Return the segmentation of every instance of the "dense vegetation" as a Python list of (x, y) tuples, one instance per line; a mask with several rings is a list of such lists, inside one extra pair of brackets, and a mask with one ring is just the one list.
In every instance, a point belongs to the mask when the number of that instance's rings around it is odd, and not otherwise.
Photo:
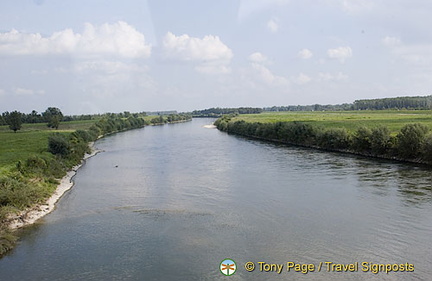
[(196, 110), (192, 112), (192, 116), (195, 117), (220, 117), (225, 114), (253, 114), (260, 113), (264, 110), (260, 108), (243, 107), (239, 107), (241, 108), (212, 108), (201, 110)]
[[(397, 130), (388, 128), (385, 122), (369, 122), (359, 123), (355, 120), (349, 119), (342, 120), (334, 117), (342, 113), (333, 115), (333, 120), (322, 121), (319, 117), (323, 113), (317, 113), (316, 120), (296, 121), (282, 121), (269, 118), (262, 118), (265, 114), (244, 117), (233, 115), (227, 115), (214, 122), (218, 129), (226, 132), (245, 136), (303, 146), (358, 154), (377, 157), (394, 159), (432, 164), (432, 135), (430, 131), (432, 124), (432, 116), (428, 110), (425, 119), (417, 119), (423, 121), (415, 123), (400, 122)], [(387, 114), (393, 116), (394, 120), (402, 119), (399, 111)], [(266, 121), (262, 122), (252, 121), (260, 118)], [(352, 116), (353, 112), (348, 112), (346, 116)], [(362, 116), (367, 117), (369, 113)], [(300, 117), (301, 113), (295, 116)], [(343, 122), (345, 126), (340, 126)], [(389, 121), (391, 119), (382, 119)]]
[(318, 104), (310, 105), (300, 105), (278, 106), (268, 107), (264, 108), (264, 111), (276, 112), (285, 111), (336, 111), (359, 110), (378, 110), (401, 109), (399, 110), (408, 109), (415, 109), (419, 110), (432, 109), (432, 96), (419, 96), (415, 97), (399, 97), (393, 98), (371, 99), (356, 100), (354, 103), (348, 103), (333, 105), (322, 105)]
[(392, 98), (372, 99), (356, 100), (353, 105), (353, 110), (375, 110), (398, 109), (417, 109), (421, 110), (428, 109), (432, 109), (432, 96), (419, 96), (415, 97), (402, 97)]
[[(156, 118), (142, 117), (136, 114), (118, 114), (108, 113), (98, 120), (66, 122), (60, 126), (60, 130), (53, 132), (45, 126), (37, 124), (26, 127), (22, 132), (14, 133), (0, 127), (0, 140), (2, 141), (0, 171), (0, 256), (12, 248), (16, 240), (16, 236), (7, 227), (7, 219), (9, 215), (31, 207), (36, 204), (44, 202), (52, 193), (58, 184), (58, 180), (63, 177), (70, 168), (80, 163), (85, 153), (89, 151), (88, 143), (104, 135), (125, 130), (137, 128), (152, 124), (164, 124), (170, 122), (177, 122), (191, 119), (190, 115), (176, 115), (160, 116)], [(67, 128), (80, 128), (74, 131)]]

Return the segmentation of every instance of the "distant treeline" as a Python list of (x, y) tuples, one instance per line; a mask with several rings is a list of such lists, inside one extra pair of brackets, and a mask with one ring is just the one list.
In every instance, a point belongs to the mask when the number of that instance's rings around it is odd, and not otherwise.
[[(123, 118), (127, 118), (131, 116), (137, 117), (142, 116), (140, 117), (146, 116), (146, 112), (135, 113), (131, 113), (127, 111), (120, 113), (114, 113), (94, 114), (72, 115), (65, 115), (61, 114), (61, 121), (65, 122), (72, 121), (95, 120), (101, 119), (105, 117), (116, 116)], [(21, 116), (21, 123), (43, 123), (48, 122), (49, 117), (49, 113), (51, 108), (48, 108), (45, 112), (39, 113), (35, 110), (28, 114), (19, 112)], [(10, 114), (7, 110), (0, 115), (0, 125), (8, 125), (7, 121)]]
[(353, 110), (374, 110), (397, 109), (432, 109), (432, 95), (428, 96), (404, 97), (388, 98), (376, 99), (372, 99), (356, 100), (353, 105)]
[(371, 110), (406, 109), (416, 109), (420, 110), (427, 109), (432, 109), (432, 96), (419, 96), (415, 97), (399, 97), (393, 98), (371, 99), (356, 100), (354, 103), (348, 103), (332, 105), (322, 105), (318, 104), (310, 105), (301, 105), (279, 106), (268, 107), (264, 108), (264, 111), (269, 111), (273, 112), (282, 111), (335, 111), (358, 110)]
[(322, 105), (318, 104), (310, 105), (300, 105), (280, 106), (266, 107), (262, 110), (270, 112), (289, 111), (340, 111), (353, 110), (353, 104), (352, 104), (344, 103), (346, 104), (328, 105)]
[(432, 135), (427, 126), (419, 123), (405, 125), (396, 136), (391, 135), (389, 129), (383, 126), (371, 129), (366, 127), (361, 127), (352, 134), (343, 128), (325, 128), (320, 126), (302, 122), (295, 122), (257, 123), (247, 122), (243, 120), (237, 121), (232, 121), (233, 115), (227, 115), (214, 122), (219, 130), (244, 136), (308, 147), (359, 154), (369, 156), (432, 164)]
[(157, 115), (173, 115), (178, 114), (178, 112), (174, 110), (170, 110), (172, 111), (161, 111), (145, 112), (145, 114), (147, 114), (148, 116)]
[(196, 110), (192, 112), (192, 116), (195, 117), (220, 117), (225, 114), (253, 114), (260, 113), (264, 110), (261, 108), (244, 107), (236, 108), (221, 108), (217, 107), (219, 108), (212, 108), (201, 110)]

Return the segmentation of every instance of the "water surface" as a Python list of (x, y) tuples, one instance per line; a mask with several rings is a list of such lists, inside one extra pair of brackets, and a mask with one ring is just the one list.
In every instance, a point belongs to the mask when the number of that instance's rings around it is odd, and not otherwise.
[[(12, 253), (0, 260), (0, 280), (9, 280), (429, 280), (432, 276), (432, 175), (430, 170), (419, 166), (376, 160), (290, 147), (241, 138), (203, 127), (214, 120), (208, 119), (196, 119), (187, 123), (150, 127), (116, 134), (100, 140), (95, 146), (106, 151), (88, 160), (75, 177), (75, 185), (59, 202), (55, 211), (41, 220), (38, 224), (24, 229), (19, 246)], [(296, 262), (316, 264), (327, 261), (338, 263), (366, 262), (379, 263), (411, 263), (415, 265), (414, 273), (339, 273), (313, 272), (306, 274), (285, 271), (280, 274), (268, 272), (247, 272), (243, 267), (246, 261), (276, 263)], [(233, 276), (224, 277), (219, 270), (219, 263), (226, 258), (231, 258), (237, 262), (238, 270)]]

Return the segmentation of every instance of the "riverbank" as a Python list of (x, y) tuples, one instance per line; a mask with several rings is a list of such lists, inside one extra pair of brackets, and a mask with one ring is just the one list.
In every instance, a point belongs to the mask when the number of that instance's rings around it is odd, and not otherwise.
[[(278, 119), (265, 122), (250, 122), (251, 116), (225, 116), (216, 120), (215, 124), (219, 130), (229, 133), (262, 140), (322, 150), (351, 154), (374, 158), (386, 159), (419, 164), (432, 165), (432, 134), (430, 128), (432, 121), (432, 116), (423, 117), (423, 123), (402, 122), (396, 118), (399, 129), (390, 130), (387, 126), (374, 120), (370, 123), (363, 123), (359, 126), (359, 121), (348, 118), (335, 122), (334, 116), (341, 120), (341, 114), (348, 114), (344, 112), (323, 117), (330, 119), (325, 121), (278, 121), (288, 117), (292, 118), (293, 114), (280, 114)], [(305, 113), (309, 115), (319, 114), (320, 118), (323, 113)], [(360, 118), (364, 118), (360, 113), (356, 113)], [(391, 123), (391, 119), (387, 117), (387, 123)], [(348, 131), (347, 127), (355, 127)], [(296, 113), (297, 117), (303, 113)], [(259, 116), (252, 120), (260, 119)], [(353, 113), (348, 112), (351, 116)]]
[(94, 142), (90, 142), (89, 145), (91, 152), (83, 157), (81, 163), (71, 168), (67, 173), (61, 180), (53, 194), (42, 204), (38, 204), (32, 207), (22, 211), (17, 214), (13, 214), (8, 217), (5, 223), (9, 229), (13, 230), (24, 227), (30, 225), (34, 223), (54, 210), (57, 202), (65, 193), (73, 187), (74, 183), (72, 179), (76, 174), (79, 168), (80, 168), (84, 165), (86, 160), (103, 151), (94, 148)]

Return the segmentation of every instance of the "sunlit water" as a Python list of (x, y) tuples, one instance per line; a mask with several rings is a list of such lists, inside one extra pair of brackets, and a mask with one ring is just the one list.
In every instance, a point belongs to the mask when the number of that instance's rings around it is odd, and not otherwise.
[[(18, 247), (9, 255), (0, 260), (0, 280), (432, 280), (432, 170), (417, 166), (289, 147), (236, 137), (202, 126), (211, 123), (212, 119), (197, 119), (187, 123), (150, 127), (109, 136), (97, 142), (95, 146), (106, 151), (88, 160), (75, 177), (75, 185), (59, 202), (56, 210), (35, 225), (24, 230)], [(409, 273), (391, 273), (349, 272), (329, 273), (323, 270), (306, 274), (284, 270), (281, 274), (259, 271), (258, 261), (284, 264), (288, 261), (317, 264), (328, 261), (336, 263), (370, 262), (375, 263), (413, 263), (416, 271)], [(219, 272), (219, 263), (226, 258), (231, 258), (237, 262), (237, 272), (228, 278)], [(257, 268), (252, 272), (247, 272), (242, 266), (248, 261), (256, 262)]]

